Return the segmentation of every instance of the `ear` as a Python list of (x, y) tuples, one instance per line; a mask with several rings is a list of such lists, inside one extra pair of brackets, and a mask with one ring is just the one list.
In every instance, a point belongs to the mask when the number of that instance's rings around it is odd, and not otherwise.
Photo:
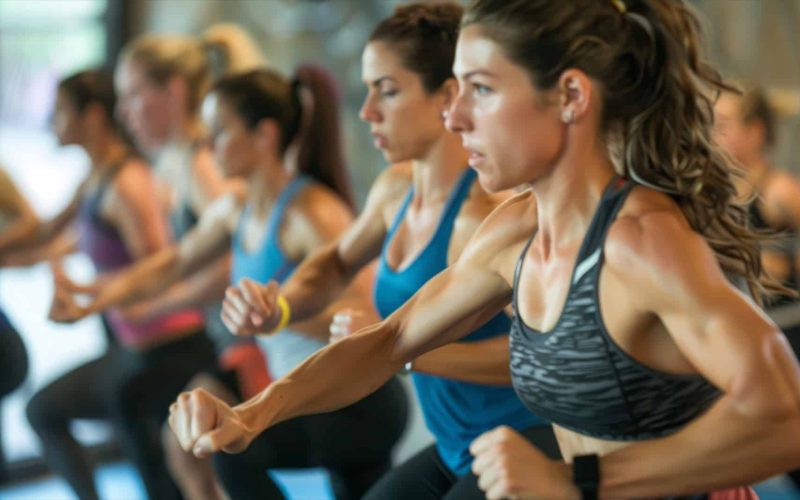
[(87, 127), (91, 128), (92, 130), (96, 130), (105, 125), (107, 118), (103, 108), (98, 102), (90, 102), (84, 111), (82, 118)]
[(276, 120), (268, 118), (260, 121), (253, 133), (256, 134), (256, 148), (260, 153), (272, 156), (280, 157), (281, 132)]
[(560, 105), (562, 116), (562, 121), (567, 124), (581, 119), (587, 112), (594, 97), (593, 86), (591, 80), (583, 71), (575, 69), (567, 69), (562, 73), (557, 84), (560, 97)]
[(753, 119), (746, 123), (745, 124), (745, 128), (750, 141), (760, 144), (762, 149), (767, 148), (767, 141), (766, 128), (763, 122), (759, 119)]
[(437, 92), (442, 97), (441, 108), (441, 113), (443, 117), (446, 117), (452, 104), (458, 96), (458, 83), (456, 79), (448, 77)]

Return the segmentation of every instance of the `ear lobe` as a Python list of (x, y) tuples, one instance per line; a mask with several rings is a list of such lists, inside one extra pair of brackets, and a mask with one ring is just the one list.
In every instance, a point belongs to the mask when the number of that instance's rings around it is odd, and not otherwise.
[(276, 121), (272, 119), (263, 119), (257, 126), (258, 139), (257, 143), (264, 152), (275, 151), (275, 154), (279, 154), (281, 134)]
[(581, 71), (572, 69), (565, 71), (560, 78), (562, 119), (566, 123), (570, 123), (581, 116), (587, 111), (592, 91), (591, 83), (588, 77)]
[(443, 117), (447, 113), (458, 94), (459, 87), (458, 86), (458, 82), (453, 78), (448, 78), (442, 85), (440, 89), (444, 98), (442, 110), (441, 110)]

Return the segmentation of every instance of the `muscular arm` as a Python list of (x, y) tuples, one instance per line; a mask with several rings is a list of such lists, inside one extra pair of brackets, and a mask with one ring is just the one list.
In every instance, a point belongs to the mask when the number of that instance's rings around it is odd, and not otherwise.
[(704, 240), (673, 214), (653, 214), (636, 221), (623, 223), (609, 235), (609, 242), (616, 240), (618, 244), (607, 243), (608, 270), (627, 282), (633, 307), (656, 315), (664, 324), (680, 350), (707, 379), (723, 391), (722, 398), (707, 412), (673, 436), (632, 445), (601, 458), (601, 498), (653, 497), (700, 492), (751, 483), (800, 465), (800, 371), (782, 334), (751, 302), (728, 284)]
[(511, 385), (509, 362), (509, 340), (507, 334), (475, 342), (464, 342), (448, 344), (426, 353), (414, 360), (413, 367), (414, 371), (436, 376), (473, 383), (499, 385)]
[[(496, 217), (490, 216), (476, 233), (456, 263), (429, 281), (412, 298), (385, 320), (355, 333), (315, 353), (288, 375), (272, 384), (262, 393), (244, 404), (232, 409), (202, 391), (182, 395), (171, 409), (170, 422), (184, 448), (200, 456), (220, 450), (234, 452), (243, 450), (255, 436), (269, 426), (300, 415), (329, 411), (343, 407), (368, 395), (382, 385), (407, 361), (466, 335), (501, 310), (511, 300), (510, 278), (500, 273), (510, 255), (519, 250), (532, 229), (520, 221), (520, 215), (530, 216), (526, 211), (518, 211)], [(535, 220), (535, 215), (521, 220)]]
[[(392, 191), (389, 185), (392, 177), (384, 175), (376, 183), (369, 195), (363, 211), (351, 226), (344, 231), (339, 238), (323, 246), (311, 254), (281, 288), (281, 292), (290, 304), (293, 318), (298, 321), (311, 318), (325, 309), (344, 291), (361, 269), (378, 256), (387, 231), (382, 212)], [(368, 279), (362, 285), (368, 288), (371, 284)]]

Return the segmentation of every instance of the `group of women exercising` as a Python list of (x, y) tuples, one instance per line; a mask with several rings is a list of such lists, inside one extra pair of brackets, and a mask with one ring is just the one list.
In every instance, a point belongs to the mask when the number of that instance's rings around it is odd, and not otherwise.
[[(454, 3), (404, 4), (374, 28), (363, 51), (361, 75), (367, 93), (359, 113), (388, 164), (371, 187), (362, 211), (355, 214), (338, 124), (337, 87), (319, 66), (299, 65), (291, 80), (278, 73), (230, 26), (217, 27), (198, 38), (147, 35), (125, 47), (113, 76), (86, 70), (60, 82), (53, 125), (61, 144), (79, 144), (91, 159), (91, 171), (68, 206), (52, 220), (39, 223), (22, 202), (3, 201), (17, 221), (0, 234), (0, 261), (33, 254), (78, 222), (77, 247), (91, 258), (98, 272), (93, 284), (74, 283), (56, 261), (51, 319), (68, 323), (101, 312), (110, 342), (106, 354), (63, 375), (33, 396), (27, 411), (50, 467), (65, 478), (81, 499), (97, 498), (90, 463), (68, 427), (75, 418), (104, 418), (112, 422), (151, 499), (284, 498), (267, 469), (325, 467), (336, 498), (405, 499), (756, 498), (748, 484), (800, 467), (800, 369), (786, 337), (764, 311), (795, 299), (797, 261), (793, 241), (769, 232), (800, 228), (800, 182), (770, 166), (767, 151), (775, 136), (768, 104), (758, 91), (740, 93), (701, 58), (699, 21), (684, 0), (474, 0), (466, 10)], [(406, 425), (409, 400), (396, 376), (408, 372), (434, 444), (395, 466), (390, 455)]]

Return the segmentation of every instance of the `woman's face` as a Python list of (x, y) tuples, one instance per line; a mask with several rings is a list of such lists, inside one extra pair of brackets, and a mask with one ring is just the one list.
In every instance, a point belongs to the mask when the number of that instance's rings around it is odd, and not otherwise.
[(526, 70), (506, 57), (501, 46), (482, 34), (479, 25), (470, 25), (462, 30), (458, 42), (454, 66), (454, 70), (459, 82), (459, 93), (450, 110), (447, 125), (450, 130), (460, 133), (465, 147), (469, 152), (469, 163), (478, 173), (483, 188), (493, 192), (512, 188), (535, 181), (548, 173), (561, 155), (565, 128), (561, 121), (557, 91), (539, 91), (534, 87)]
[(714, 113), (715, 113), (714, 134), (716, 142), (744, 167), (748, 164), (762, 152), (764, 144), (763, 138), (754, 125), (746, 123), (742, 114), (741, 99), (736, 95), (724, 91), (715, 104)]
[(367, 94), (361, 108), (359, 115), (362, 120), (369, 123), (375, 146), (381, 151), (388, 162), (393, 163), (424, 158), (428, 154), (435, 143), (447, 132), (443, 125), (442, 114), (446, 105), (446, 100), (443, 92), (427, 93), (418, 74), (404, 67), (391, 45), (375, 40), (367, 45), (362, 56), (362, 79), (367, 87)]
[(248, 177), (252, 172), (257, 161), (258, 155), (256, 144), (256, 132), (248, 129), (245, 124), (223, 97), (212, 92), (204, 101), (202, 110), (204, 120), (212, 135), (215, 160), (222, 169), (226, 177)]
[(82, 114), (78, 110), (74, 103), (65, 92), (59, 90), (57, 93), (52, 120), (52, 127), (60, 145), (62, 146), (78, 144), (82, 143), (84, 127), (82, 125), (84, 120)]
[(159, 85), (149, 79), (143, 69), (136, 63), (129, 59), (120, 63), (115, 74), (115, 81), (118, 97), (117, 111), (121, 120), (129, 131), (139, 147), (148, 152), (153, 152), (165, 144), (170, 138), (172, 126), (171, 114), (172, 102), (167, 85)]

